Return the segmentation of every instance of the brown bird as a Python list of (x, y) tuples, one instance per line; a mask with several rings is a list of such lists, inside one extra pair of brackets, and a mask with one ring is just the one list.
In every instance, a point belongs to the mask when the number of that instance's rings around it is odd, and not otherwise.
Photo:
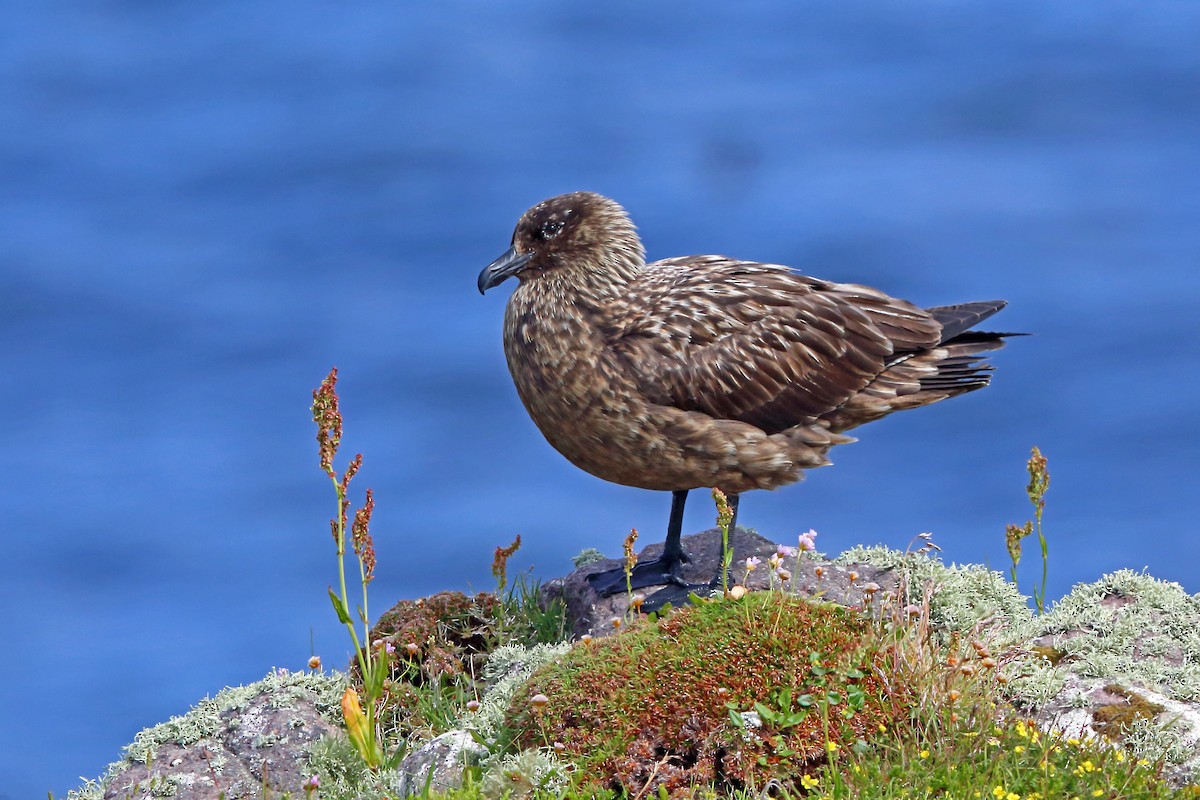
[[(577, 466), (600, 478), (629, 486), (674, 492), (667, 537), (661, 558), (636, 565), (633, 587), (672, 584), (691, 590), (679, 577), (685, 557), (680, 541), (684, 505), (690, 489), (716, 487), (725, 492), (736, 515), (739, 494), (751, 489), (771, 489), (800, 480), (805, 469), (827, 465), (829, 448), (854, 440), (843, 432), (896, 411), (919, 407), (986, 386), (990, 369), (979, 357), (1002, 346), (1004, 334), (969, 330), (1005, 306), (1005, 301), (986, 301), (923, 309), (865, 286), (831, 282), (800, 275), (788, 267), (706, 255), (671, 258), (646, 264), (643, 245), (626, 211), (614, 201), (594, 193), (578, 192), (548, 199), (527, 210), (516, 225), (509, 250), (479, 273), (480, 293), (515, 275), (520, 283), (507, 302), (503, 341), (509, 368), (524, 406), (551, 445)], [(623, 569), (592, 576), (593, 585), (605, 595), (626, 589)]]

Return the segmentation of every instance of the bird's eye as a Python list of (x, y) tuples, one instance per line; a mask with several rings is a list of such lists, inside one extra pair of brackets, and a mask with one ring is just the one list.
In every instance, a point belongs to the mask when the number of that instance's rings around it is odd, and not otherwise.
[(544, 241), (552, 239), (560, 233), (564, 226), (564, 222), (560, 220), (549, 220), (537, 228), (535, 234), (538, 239)]

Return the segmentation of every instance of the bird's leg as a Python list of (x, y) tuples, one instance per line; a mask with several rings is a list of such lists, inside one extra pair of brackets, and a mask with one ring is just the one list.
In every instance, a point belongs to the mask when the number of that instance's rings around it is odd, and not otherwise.
[[(675, 607), (687, 602), (692, 593), (704, 594), (722, 586), (725, 574), (724, 551), (718, 557), (717, 571), (713, 579), (708, 584), (690, 584), (677, 577), (670, 581), (671, 585), (665, 587), (647, 598), (641, 610), (646, 613), (658, 611), (668, 603)], [(726, 498), (731, 512), (731, 516), (728, 531), (730, 537), (736, 529), (739, 495), (731, 492)]]
[(688, 561), (681, 544), (681, 536), (684, 508), (689, 490), (678, 490), (673, 492), (669, 525), (662, 555), (655, 559), (638, 562), (634, 567), (627, 583), (624, 566), (591, 574), (587, 578), (594, 590), (602, 596), (609, 596), (626, 590), (666, 584), (683, 584), (681, 573), (682, 564)]
[(684, 509), (689, 490), (677, 490), (672, 493), (672, 503), (667, 534), (662, 555), (660, 559), (669, 569), (665, 571), (678, 579), (682, 563), (688, 562), (681, 545), (681, 537)]

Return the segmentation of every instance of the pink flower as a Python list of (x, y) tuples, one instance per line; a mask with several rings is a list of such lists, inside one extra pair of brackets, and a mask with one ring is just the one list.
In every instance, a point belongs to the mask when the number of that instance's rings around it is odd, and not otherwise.
[(798, 545), (800, 550), (807, 551), (811, 551), (815, 550), (815, 537), (819, 534), (814, 530), (810, 529), (808, 532), (800, 534), (798, 538)]

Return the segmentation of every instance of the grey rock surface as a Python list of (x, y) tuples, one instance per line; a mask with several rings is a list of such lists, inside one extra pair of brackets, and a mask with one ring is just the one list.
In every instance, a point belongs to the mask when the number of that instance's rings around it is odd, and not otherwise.
[(398, 768), (402, 776), (398, 791), (402, 796), (423, 795), (427, 786), (431, 792), (442, 792), (463, 786), (464, 769), (486, 754), (486, 748), (474, 741), (469, 731), (455, 730), (439, 735), (406, 756)]
[(127, 757), (104, 786), (104, 800), (137, 800), (166, 796), (184, 800), (204, 800), (256, 798), (289, 792), (293, 797), (303, 796), (302, 783), (312, 775), (307, 769), (307, 752), (311, 744), (325, 734), (340, 734), (340, 729), (318, 710), (318, 692), (295, 684), (273, 684), (270, 679), (255, 685), (259, 690), (222, 708), (222, 695), (203, 703), (191, 714), (198, 715), (190, 724), (183, 724), (187, 717), (173, 721), (177, 734), (170, 740), (171, 730), (160, 730), (162, 740), (139, 745), (140, 757)]

